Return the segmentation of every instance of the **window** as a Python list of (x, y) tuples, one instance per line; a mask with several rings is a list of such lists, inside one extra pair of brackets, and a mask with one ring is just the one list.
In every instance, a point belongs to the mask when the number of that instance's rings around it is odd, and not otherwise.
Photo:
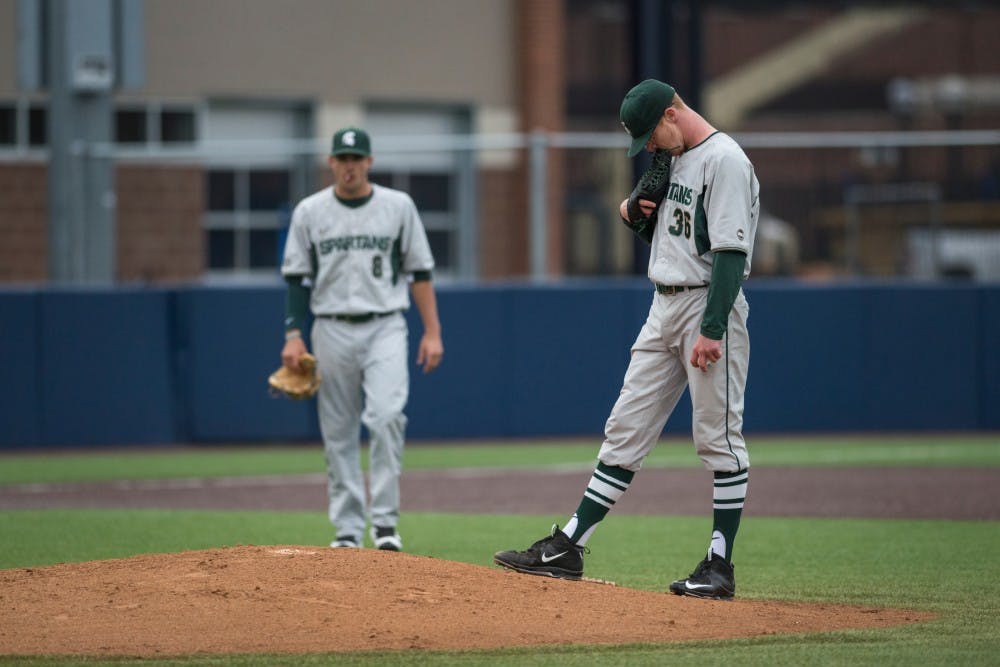
[(250, 268), (268, 268), (279, 266), (281, 261), (278, 248), (278, 239), (279, 233), (277, 229), (255, 229), (250, 231), (249, 236)]
[(196, 120), (195, 113), (192, 109), (165, 108), (160, 111), (160, 141), (165, 144), (192, 143), (196, 140)]
[(437, 172), (423, 173), (408, 173), (404, 171), (390, 172), (382, 171), (377, 173), (373, 170), (370, 174), (370, 180), (381, 185), (403, 191), (409, 194), (414, 201), (424, 225), (435, 261), (435, 273), (452, 274), (458, 260), (456, 256), (457, 246), (454, 237), (456, 233), (453, 227), (455, 204), (452, 198), (454, 174)]
[(397, 172), (377, 171), (373, 168), (369, 175), (370, 180), (375, 183), (403, 191), (410, 195), (422, 217), (431, 213), (449, 213), (454, 207), (452, 196), (454, 175), (449, 173), (432, 173), (410, 174), (403, 172)]
[(145, 109), (120, 109), (115, 112), (115, 142), (123, 144), (145, 144), (147, 140), (147, 114)]
[(233, 266), (235, 259), (235, 234), (233, 230), (209, 230), (207, 235), (208, 243), (208, 263), (210, 267), (228, 267)]
[(208, 210), (213, 211), (224, 211), (231, 212), (236, 210), (236, 195), (235, 188), (236, 174), (234, 170), (224, 170), (214, 169), (207, 172), (207, 190)]
[(213, 225), (232, 225), (233, 229), (210, 229), (208, 235), (208, 265), (211, 270), (230, 270), (239, 268), (260, 269), (273, 268), (280, 265), (279, 230), (286, 224), (291, 208), (291, 169), (235, 169), (212, 169), (207, 172), (207, 198), (208, 210), (213, 213)]
[(448, 232), (440, 230), (428, 230), (427, 234), (432, 253), (435, 258), (445, 258), (453, 256), (454, 249), (453, 247), (454, 235)]
[(409, 193), (420, 210), (444, 212), (448, 211), (453, 207), (452, 194), (453, 175), (445, 173), (410, 174), (409, 183)]
[(369, 108), (364, 123), (371, 135), (376, 159), (370, 177), (373, 182), (407, 192), (414, 200), (425, 228), (435, 261), (435, 276), (474, 277), (476, 273), (476, 226), (474, 221), (475, 169), (471, 152), (460, 150), (418, 151), (393, 151), (393, 145), (381, 142), (381, 137), (420, 136), (429, 137), (467, 134), (471, 127), (471, 115), (466, 107), (427, 105), (401, 105), (377, 104)]
[(115, 141), (120, 144), (133, 146), (158, 143), (165, 144), (194, 143), (197, 139), (197, 131), (196, 113), (194, 108), (174, 105), (162, 107), (156, 104), (145, 106), (122, 106), (115, 111)]
[[(114, 111), (113, 126), (114, 142), (127, 146), (140, 146), (152, 143), (193, 143), (196, 139), (196, 115), (193, 108), (183, 107), (171, 107), (163, 109), (154, 104), (147, 106), (132, 103), (118, 108)], [(43, 103), (23, 101), (0, 102), (0, 146), (23, 146), (25, 140), (30, 148), (46, 147), (48, 142), (47, 107)]]
[(268, 170), (249, 170), (249, 209), (255, 211), (271, 211), (290, 205), (290, 173), (288, 169), (272, 169)]
[[(238, 104), (219, 104), (208, 109), (204, 126), (206, 139), (224, 141), (224, 146), (208, 157), (209, 165), (206, 171), (206, 208), (203, 220), (207, 240), (206, 260), (209, 278), (278, 277), (284, 236), (294, 204), (306, 194), (305, 165), (314, 162), (314, 156), (297, 154), (294, 144), (309, 127), (307, 109), (294, 106)], [(240, 142), (258, 143), (263, 137), (273, 143), (266, 152), (256, 154), (238, 150)], [(178, 137), (184, 136), (185, 126), (193, 123), (193, 118), (170, 116)]]
[[(193, 107), (174, 105), (162, 108), (157, 104), (128, 103), (114, 110), (113, 129), (114, 141), (119, 145), (131, 147), (160, 143), (165, 144), (195, 143), (197, 139), (197, 114)], [(48, 142), (47, 107), (42, 103), (22, 101), (0, 102), (0, 146), (23, 146), (25, 140), (30, 148), (46, 147)]]
[(28, 135), (29, 145), (33, 147), (38, 147), (47, 145), (47, 112), (46, 108), (39, 106), (33, 105), (29, 108), (28, 119)]
[(247, 270), (267, 269), (272, 273), (281, 263), (279, 240), (280, 233), (290, 221), (290, 212), (294, 203), (291, 189), (293, 169), (289, 167), (257, 169), (246, 167), (236, 167), (229, 169), (212, 168), (207, 173), (208, 269), (213, 272), (239, 272)]
[(17, 110), (15, 105), (11, 104), (0, 104), (0, 145), (14, 146), (17, 142)]

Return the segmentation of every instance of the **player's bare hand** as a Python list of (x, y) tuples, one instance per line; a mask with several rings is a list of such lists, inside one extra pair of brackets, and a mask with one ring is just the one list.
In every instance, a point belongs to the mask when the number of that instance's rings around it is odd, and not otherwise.
[(714, 340), (707, 338), (703, 335), (699, 335), (692, 350), (690, 361), (691, 365), (698, 368), (703, 372), (707, 372), (712, 365), (720, 359), (722, 355), (721, 348), (721, 340)]
[(286, 341), (281, 354), (282, 364), (291, 370), (295, 371), (299, 371), (299, 361), (302, 355), (308, 352), (305, 343), (301, 337), (296, 337)]
[(440, 336), (425, 332), (421, 339), (418, 350), (417, 362), (418, 366), (423, 366), (423, 373), (428, 373), (434, 370), (440, 365), (443, 355), (443, 344)]

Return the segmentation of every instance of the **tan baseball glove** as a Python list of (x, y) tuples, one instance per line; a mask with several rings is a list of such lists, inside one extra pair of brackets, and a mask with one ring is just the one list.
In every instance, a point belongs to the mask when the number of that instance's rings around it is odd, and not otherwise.
[(283, 365), (269, 376), (268, 383), (272, 390), (296, 400), (312, 398), (318, 391), (321, 379), (317, 369), (315, 356), (305, 352), (300, 358), (299, 365), (299, 371), (294, 371)]

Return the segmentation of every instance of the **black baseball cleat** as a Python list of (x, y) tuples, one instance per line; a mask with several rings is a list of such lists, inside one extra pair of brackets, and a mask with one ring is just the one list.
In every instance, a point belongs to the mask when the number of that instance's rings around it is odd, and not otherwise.
[(387, 527), (373, 526), (371, 529), (371, 538), (375, 547), (380, 550), (393, 551), (402, 551), (402, 543), (401, 538), (394, 527)]
[(712, 553), (697, 565), (689, 577), (672, 582), (669, 587), (670, 591), (678, 595), (724, 600), (729, 600), (733, 598), (735, 591), (734, 567), (723, 558)]
[(564, 579), (579, 580), (582, 576), (584, 547), (578, 546), (573, 542), (557, 526), (553, 526), (552, 534), (536, 542), (524, 551), (503, 551), (495, 553), (494, 562), (503, 567), (523, 573)]
[(333, 548), (356, 548), (360, 547), (359, 539), (352, 535), (337, 535), (334, 540), (329, 546)]

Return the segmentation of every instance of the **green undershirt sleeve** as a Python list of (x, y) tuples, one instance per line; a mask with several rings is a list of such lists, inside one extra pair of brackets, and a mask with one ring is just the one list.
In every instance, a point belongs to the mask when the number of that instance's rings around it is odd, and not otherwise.
[(736, 250), (723, 250), (715, 253), (705, 313), (701, 325), (701, 334), (710, 339), (721, 340), (727, 329), (728, 317), (739, 292), (743, 279), (747, 254)]
[(287, 287), (285, 305), (285, 331), (296, 329), (302, 330), (309, 308), (310, 289), (303, 284), (303, 276), (286, 276)]

